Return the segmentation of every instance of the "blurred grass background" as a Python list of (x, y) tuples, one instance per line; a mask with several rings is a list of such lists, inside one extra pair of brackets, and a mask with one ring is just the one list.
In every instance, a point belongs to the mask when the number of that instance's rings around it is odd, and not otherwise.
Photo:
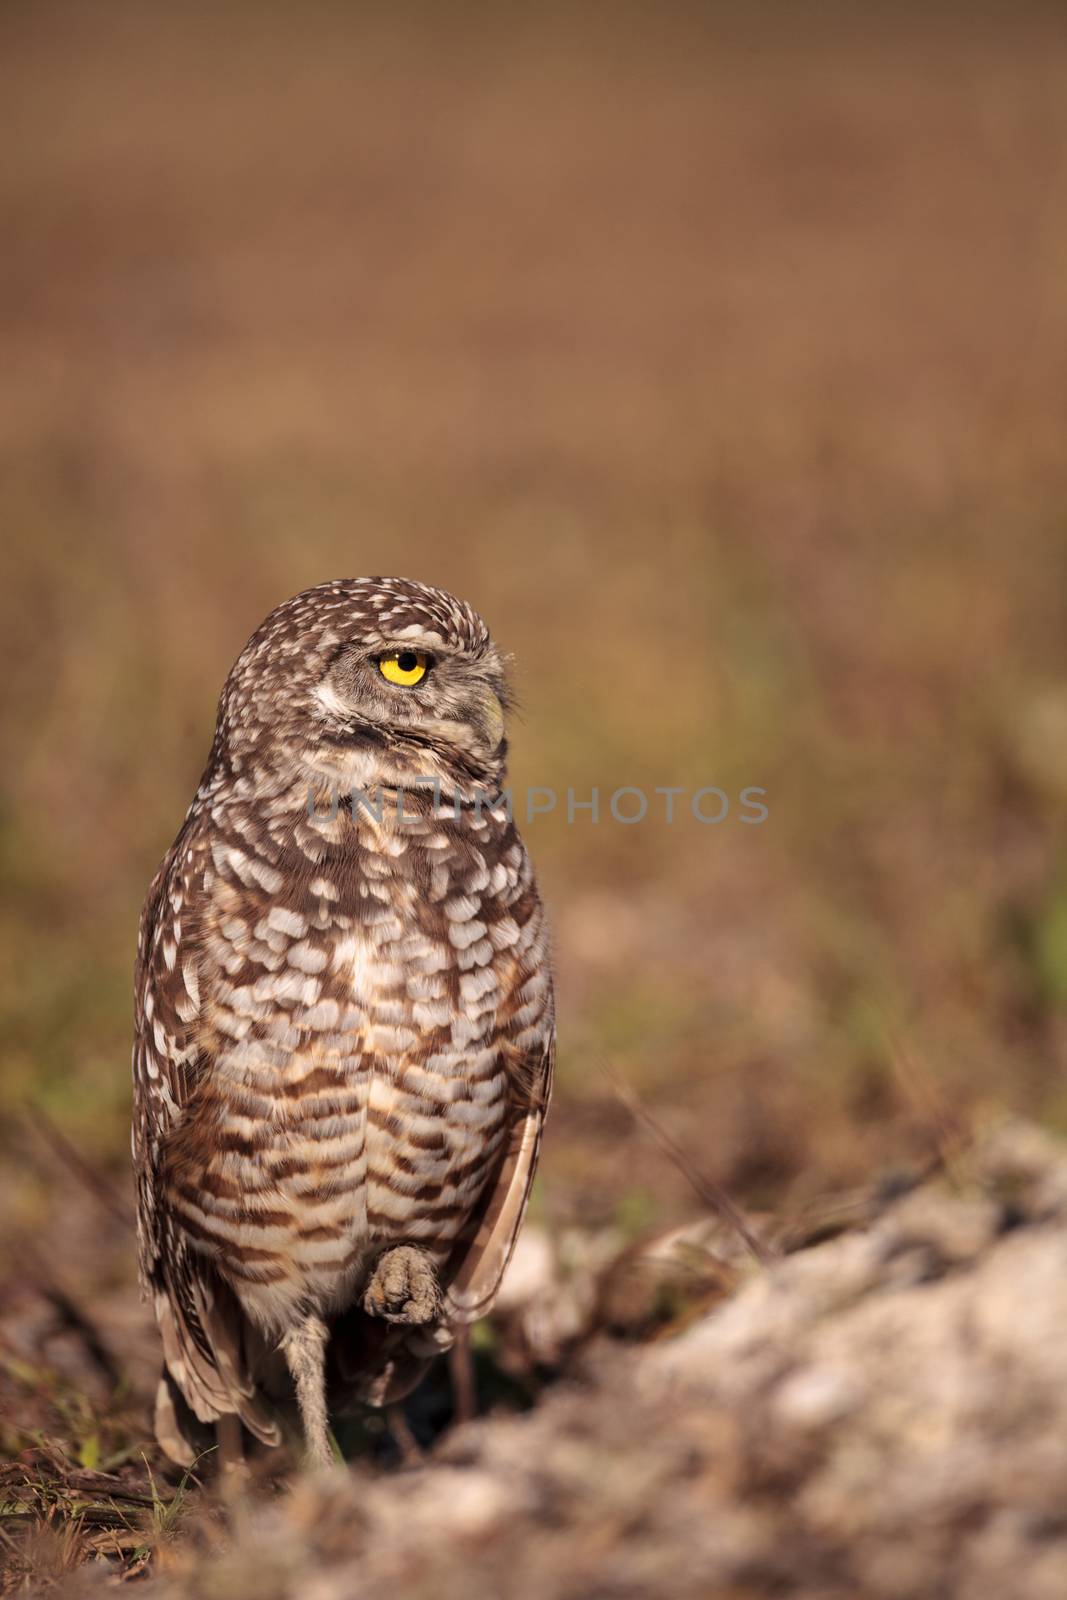
[[(600, 1068), (612, 1062), (710, 1175), (760, 1205), (850, 1184), (929, 1149), (957, 1119), (1006, 1104), (1067, 1129), (1067, 39), (1056, 8), (346, 6), (339, 3), (67, 6), (11, 0), (0, 12), (0, 445), (3, 943), (0, 1141), (19, 1172), (20, 1107), (38, 1103), (91, 1160), (126, 1171), (131, 969), (140, 899), (200, 776), (222, 679), (252, 628), (278, 600), (328, 576), (397, 571), (471, 598), (516, 660), (515, 786), (765, 786), (768, 823), (597, 825), (556, 812), (526, 829), (558, 933), (561, 1080), (543, 1167), (541, 1207), (557, 1218), (663, 1220), (693, 1207), (680, 1178), (615, 1099)], [(45, 1197), (25, 1175), (3, 1185), (16, 1231), (40, 1219)]]

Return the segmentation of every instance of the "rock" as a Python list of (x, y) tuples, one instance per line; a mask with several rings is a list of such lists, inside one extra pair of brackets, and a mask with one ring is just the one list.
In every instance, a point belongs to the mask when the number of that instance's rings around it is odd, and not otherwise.
[[(301, 1483), (283, 1499), (235, 1521), (234, 1545), (226, 1555), (189, 1553), (171, 1576), (141, 1587), (167, 1600), (225, 1593), (227, 1600), (268, 1593), (272, 1600), (378, 1600), (384, 1589), (394, 1600), (548, 1600), (794, 1596), (806, 1600), (972, 1600), (1063, 1600), (1067, 1581), (1067, 1154), (1053, 1140), (1018, 1124), (995, 1129), (963, 1163), (964, 1188), (933, 1181), (898, 1199), (866, 1226), (739, 1277), (731, 1295), (674, 1337), (627, 1349), (601, 1339), (578, 1380), (558, 1383), (527, 1415), (495, 1416), (447, 1435), (432, 1459), (410, 1472), (382, 1475), (363, 1468)], [(554, 1275), (541, 1250), (529, 1273), (547, 1292)]]

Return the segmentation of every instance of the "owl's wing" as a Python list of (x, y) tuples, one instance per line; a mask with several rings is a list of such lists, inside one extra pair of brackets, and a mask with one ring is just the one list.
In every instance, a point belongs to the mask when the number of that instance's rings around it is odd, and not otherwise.
[(208, 852), (191, 815), (149, 887), (141, 917), (135, 973), (135, 1009), (133, 1149), (137, 1186), (139, 1254), (142, 1281), (153, 1302), (162, 1338), (165, 1364), (172, 1383), (162, 1383), (156, 1406), (161, 1442), (172, 1458), (188, 1466), (195, 1456), (183, 1425), (183, 1402), (201, 1424), (235, 1412), (255, 1436), (272, 1444), (281, 1436), (249, 1373), (243, 1318), (233, 1296), (194, 1249), (170, 1213), (161, 1177), (164, 1143), (178, 1126), (197, 1083), (208, 1065), (196, 1046), (201, 1004), (195, 917), (202, 902)]
[(554, 1021), (548, 1015), (543, 1039), (526, 1055), (513, 1079), (513, 1114), (503, 1155), (492, 1181), (487, 1186), (473, 1220), (473, 1235), (468, 1234), (445, 1294), (445, 1310), (448, 1321), (468, 1324), (487, 1314), (496, 1298), (525, 1214), (536, 1169), (554, 1071), (555, 1047)]

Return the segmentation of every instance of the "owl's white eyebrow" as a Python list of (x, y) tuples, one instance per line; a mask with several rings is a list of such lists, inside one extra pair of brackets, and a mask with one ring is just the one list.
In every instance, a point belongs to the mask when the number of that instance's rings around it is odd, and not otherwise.
[(421, 647), (432, 649), (448, 649), (448, 643), (444, 637), (435, 631), (426, 629), (419, 624), (411, 624), (406, 627), (381, 635), (392, 641), (401, 641), (417, 644)]
[(434, 662), (446, 658), (462, 655), (463, 651), (453, 644), (442, 641), (438, 635), (422, 632), (413, 635), (409, 633), (388, 635), (382, 634), (369, 644), (368, 648), (370, 660), (377, 660), (387, 655), (409, 651), (421, 652)]

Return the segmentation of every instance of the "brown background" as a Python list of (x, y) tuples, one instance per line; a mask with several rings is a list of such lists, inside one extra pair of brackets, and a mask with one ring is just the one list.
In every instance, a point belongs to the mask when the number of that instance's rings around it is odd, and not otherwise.
[[(1065, 1125), (1067, 706), (1067, 35), (1054, 9), (810, 7), (358, 8), (316, 1), (297, 6), (6, 5), (0, 15), (0, 526), (3, 530), (3, 1027), (0, 1035), (7, 1242), (39, 1238), (54, 1202), (23, 1113), (38, 1104), (89, 1159), (126, 1181), (130, 969), (140, 897), (196, 785), (223, 676), (255, 623), (281, 598), (328, 576), (399, 571), (470, 597), (515, 658), (523, 716), (512, 737), (517, 787), (765, 786), (771, 817), (762, 828), (650, 817), (641, 827), (546, 816), (527, 829), (558, 932), (561, 1078), (537, 1201), (543, 1217), (643, 1225), (692, 1210), (686, 1185), (613, 1097), (602, 1066), (622, 1072), (706, 1171), (751, 1204), (785, 1205), (911, 1161), (992, 1108), (1009, 1104)], [(132, 1251), (106, 1269), (128, 1282)]]

